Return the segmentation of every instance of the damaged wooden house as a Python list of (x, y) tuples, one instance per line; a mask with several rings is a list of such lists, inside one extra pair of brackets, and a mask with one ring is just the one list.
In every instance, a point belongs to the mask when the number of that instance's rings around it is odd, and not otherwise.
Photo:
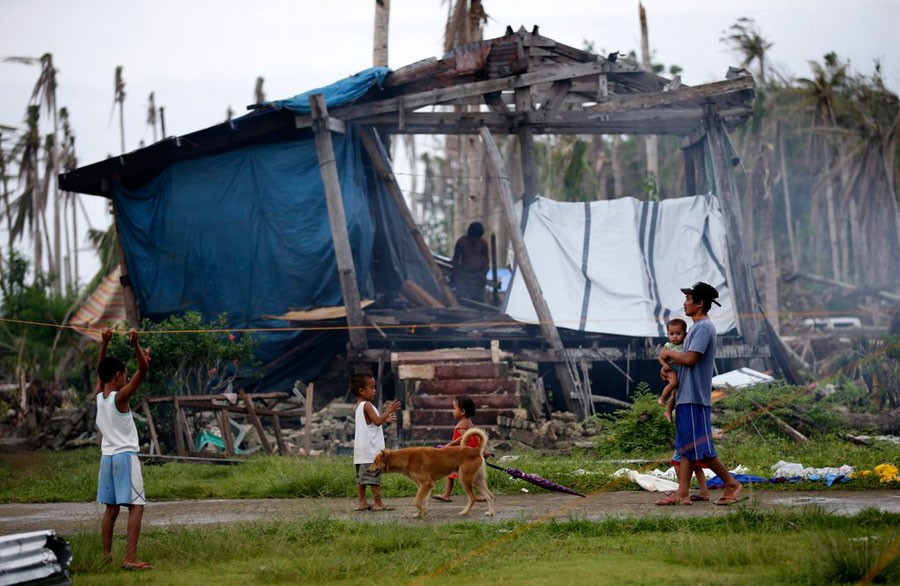
[[(248, 392), (289, 390), (296, 381), (316, 382), (319, 397), (327, 397), (327, 370), (341, 372), (332, 396), (343, 396), (352, 369), (368, 369), (377, 374), (382, 395), (404, 401), (403, 435), (418, 442), (450, 437), (452, 394), (469, 393), (480, 407), (476, 422), (496, 431), (499, 422), (568, 410), (580, 421), (601, 406), (623, 401), (639, 381), (657, 379), (655, 361), (667, 317), (681, 311), (680, 288), (702, 279), (718, 286), (723, 306), (717, 313), (720, 371), (755, 363), (792, 375), (766, 322), (740, 238), (742, 223), (732, 171), (734, 158), (727, 132), (751, 116), (755, 82), (746, 72), (718, 82), (691, 87), (558, 42), (534, 32), (508, 30), (506, 36), (474, 43), (393, 71), (378, 67), (286, 100), (262, 104), (245, 116), (61, 174), (60, 188), (111, 199), (123, 257), (121, 278), (129, 319), (157, 319), (194, 309), (209, 319), (226, 312), (233, 328), (257, 329), (263, 378), (253, 380)], [(399, 134), (471, 135), (483, 144), (490, 179), (484, 196), (497, 198), (515, 263), (506, 306), (500, 308), (458, 301), (409, 211), (385, 144)], [(534, 136), (544, 134), (615, 135), (674, 135), (681, 138), (685, 174), (684, 197), (653, 203), (632, 198), (575, 204), (537, 197)], [(517, 139), (524, 190), (515, 194), (497, 141)]]

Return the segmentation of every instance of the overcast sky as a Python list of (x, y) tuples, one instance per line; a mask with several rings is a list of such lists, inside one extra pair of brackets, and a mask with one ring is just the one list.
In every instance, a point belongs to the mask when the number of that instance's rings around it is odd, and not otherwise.
[[(58, 104), (69, 108), (80, 164), (91, 163), (120, 152), (117, 116), (112, 116), (115, 66), (122, 65), (126, 88), (126, 151), (152, 141), (152, 131), (145, 124), (148, 94), (155, 91), (157, 105), (165, 107), (167, 132), (171, 135), (185, 134), (223, 121), (230, 106), (239, 116), (252, 101), (256, 77), (264, 76), (267, 99), (285, 98), (355, 73), (372, 65), (373, 0), (268, 0), (261, 2), (226, 0), (0, 0), (0, 57), (53, 55), (58, 74)], [(750, 17), (773, 46), (769, 51), (771, 65), (793, 76), (808, 75), (808, 60), (820, 60), (829, 50), (850, 61), (856, 70), (870, 74), (878, 58), (890, 89), (900, 90), (900, 45), (895, 41), (900, 5), (897, 0), (645, 0), (654, 61), (682, 66), (684, 83), (695, 84), (723, 79), (728, 66), (739, 61), (718, 39), (739, 17)], [(637, 0), (483, 0), (489, 19), (484, 38), (501, 36), (506, 26), (540, 26), (540, 34), (579, 48), (589, 40), (598, 52), (639, 50), (640, 38)], [(440, 55), (447, 6), (440, 0), (391, 0), (389, 65), (395, 69), (424, 58)], [(20, 126), (39, 68), (0, 62), (0, 125)], [(109, 225), (103, 199), (84, 195), (95, 228)]]

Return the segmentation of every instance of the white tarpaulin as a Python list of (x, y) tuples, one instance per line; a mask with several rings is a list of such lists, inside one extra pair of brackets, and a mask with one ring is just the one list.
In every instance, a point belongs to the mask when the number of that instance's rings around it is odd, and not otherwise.
[[(575, 330), (640, 337), (665, 337), (665, 323), (673, 317), (683, 316), (684, 295), (679, 290), (702, 280), (718, 288), (721, 307), (713, 306), (710, 315), (720, 335), (737, 326), (732, 296), (727, 283), (725, 228), (717, 198), (708, 194), (649, 202), (628, 198), (580, 203), (560, 202), (540, 197), (530, 206), (524, 240), (542, 291), (556, 326)], [(506, 313), (518, 321), (536, 323), (538, 319), (521, 274), (516, 270), (509, 291)]]

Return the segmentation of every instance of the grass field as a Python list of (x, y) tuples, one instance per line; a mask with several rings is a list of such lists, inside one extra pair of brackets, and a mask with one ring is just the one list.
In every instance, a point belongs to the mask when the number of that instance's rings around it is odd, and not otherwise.
[[(900, 583), (900, 515), (868, 510), (854, 517), (836, 517), (813, 510), (793, 512), (762, 512), (746, 506), (723, 517), (651, 517), (582, 521), (480, 523), (476, 520), (450, 525), (421, 525), (358, 522), (318, 515), (298, 522), (254, 522), (215, 527), (145, 527), (140, 544), (140, 555), (157, 565), (153, 571), (136, 574), (102, 562), (99, 534), (92, 532), (67, 535), (75, 553), (72, 569), (75, 584), (274, 584), (443, 583), (449, 581), (473, 584), (636, 584), (661, 583), (744, 584), (802, 584), (855, 583), (873, 572), (875, 583)], [(255, 456), (236, 466), (167, 463), (144, 466), (145, 483), (150, 500), (232, 498), (354, 497), (355, 487), (349, 457), (308, 458)], [(87, 449), (68, 452), (0, 453), (0, 502), (86, 502), (94, 499), (99, 450)], [(767, 477), (778, 458), (817, 467), (849, 464), (864, 470), (885, 462), (898, 463), (898, 448), (885, 444), (867, 449), (835, 439), (802, 446), (775, 440), (720, 443), (728, 465), (744, 464), (751, 473)], [(565, 454), (523, 453), (512, 465), (557, 481), (583, 492), (637, 490), (637, 485), (611, 477), (622, 464), (614, 461), (634, 454), (601, 453), (594, 449)], [(384, 493), (392, 498), (413, 495), (414, 485), (397, 474), (384, 477)], [(500, 494), (517, 493), (523, 486), (502, 473), (490, 469), (491, 489)], [(898, 488), (872, 477), (854, 479), (843, 486), (856, 489)], [(763, 485), (756, 490), (810, 490), (814, 483)], [(115, 551), (119, 557), (125, 537), (117, 532)], [(642, 454), (659, 460), (662, 467), (668, 454)]]
[[(354, 497), (355, 489), (350, 457), (325, 457), (313, 458), (266, 456), (253, 456), (242, 465), (230, 466), (172, 463), (144, 466), (145, 489), (150, 500), (236, 498)], [(0, 502), (85, 502), (95, 499), (99, 449), (82, 449), (77, 451), (0, 454)], [(882, 463), (900, 464), (900, 448), (883, 442), (868, 448), (837, 439), (799, 445), (783, 440), (719, 442), (724, 463), (730, 467), (740, 464), (746, 466), (751, 474), (771, 477), (771, 465), (780, 460), (792, 461), (815, 467), (850, 465), (860, 469), (871, 469)], [(523, 453), (509, 465), (549, 478), (584, 493), (613, 490), (638, 490), (637, 484), (613, 478), (613, 472), (622, 467), (668, 467), (669, 452), (637, 455), (659, 461), (648, 465), (622, 464), (615, 460), (634, 458), (636, 454), (602, 453), (596, 450), (579, 450), (569, 454)], [(507, 494), (519, 491), (523, 484), (496, 470), (489, 470), (490, 485), (495, 492)], [(414, 485), (398, 475), (385, 476), (385, 495), (408, 496), (414, 494)], [(855, 479), (843, 486), (856, 489), (890, 489), (875, 477)], [(809, 483), (765, 485), (759, 488), (775, 490), (808, 489), (816, 485)], [(542, 490), (528, 485), (535, 492)]]
[(791, 514), (764, 514), (742, 508), (723, 518), (670, 518), (490, 524), (474, 522), (437, 526), (418, 526), (348, 522), (321, 516), (294, 523), (252, 523), (216, 528), (180, 528), (145, 530), (141, 540), (141, 556), (154, 562), (155, 569), (138, 575), (101, 562), (99, 535), (81, 534), (70, 537), (76, 555), (73, 569), (75, 584), (339, 584), (441, 584), (445, 583), (486, 584), (510, 583), (523, 584), (814, 584), (855, 583), (877, 568), (876, 583), (900, 583), (900, 564), (896, 555), (900, 537), (900, 515), (867, 511), (855, 517), (836, 517), (810, 510)]

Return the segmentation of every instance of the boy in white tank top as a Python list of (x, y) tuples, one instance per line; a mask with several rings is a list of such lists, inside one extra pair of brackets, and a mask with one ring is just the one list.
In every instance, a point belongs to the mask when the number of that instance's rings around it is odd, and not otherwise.
[(97, 407), (96, 425), (102, 435), (100, 472), (98, 478), (97, 502), (105, 504), (106, 508), (102, 524), (102, 542), (104, 557), (111, 558), (114, 527), (121, 506), (127, 506), (129, 510), (125, 553), (122, 564), (122, 568), (142, 570), (152, 568), (151, 564), (138, 559), (136, 553), (141, 527), (145, 499), (140, 464), (137, 457), (140, 447), (129, 400), (145, 377), (149, 367), (146, 356), (140, 347), (136, 330), (130, 330), (130, 343), (134, 349), (138, 368), (133, 377), (129, 380), (126, 365), (116, 358), (106, 356), (108, 345), (112, 338), (112, 331), (106, 327), (102, 333), (102, 342), (98, 364), (98, 381), (94, 396)]

